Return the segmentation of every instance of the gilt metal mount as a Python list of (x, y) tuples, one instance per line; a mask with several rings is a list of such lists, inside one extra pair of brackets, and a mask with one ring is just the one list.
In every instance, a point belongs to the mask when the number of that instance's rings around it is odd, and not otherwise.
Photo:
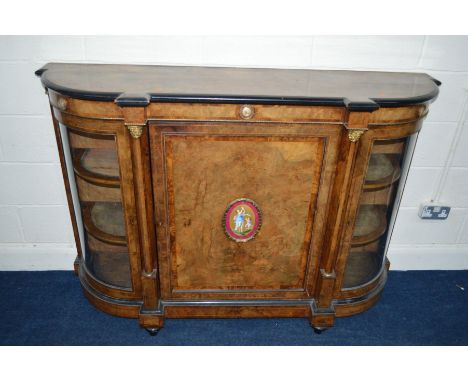
[(358, 141), (363, 133), (367, 130), (365, 129), (349, 129), (348, 132), (348, 137), (350, 141), (354, 143)]
[(335, 269), (330, 272), (328, 272), (321, 268), (320, 271), (320, 275), (321, 273), (322, 278), (333, 279), (337, 278), (336, 277)]
[(140, 137), (142, 134), (143, 130), (143, 126), (141, 125), (127, 125), (127, 127), (132, 137), (136, 139), (140, 138)]
[(143, 271), (142, 272), (143, 277), (152, 279), (156, 279), (157, 273), (157, 269), (153, 269), (151, 272), (147, 272)]

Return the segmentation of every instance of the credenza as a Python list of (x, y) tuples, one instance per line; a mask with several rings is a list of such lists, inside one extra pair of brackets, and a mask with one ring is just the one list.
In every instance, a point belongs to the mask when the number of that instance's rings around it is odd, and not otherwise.
[(430, 104), (437, 96), (440, 82), (426, 74), (418, 73), (172, 66), (103, 65), (50, 63), (36, 72), (48, 94), (77, 249), (75, 268), (86, 297), (96, 308), (113, 315), (137, 319), (153, 335), (164, 325), (165, 318), (202, 317), (307, 317), (317, 333), (333, 325), (335, 318), (357, 314), (375, 305), (385, 285), (389, 265), (386, 254), (417, 137)]

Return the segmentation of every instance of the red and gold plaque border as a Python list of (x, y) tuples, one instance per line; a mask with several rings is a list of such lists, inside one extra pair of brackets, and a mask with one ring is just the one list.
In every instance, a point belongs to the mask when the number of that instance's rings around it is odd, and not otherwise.
[[(238, 198), (229, 203), (223, 215), (222, 222), (223, 227), (226, 235), (230, 240), (237, 242), (245, 242), (249, 241), (253, 239), (257, 236), (260, 231), (262, 224), (262, 212), (258, 206), (257, 203), (250, 199), (246, 198)], [(258, 222), (256, 222), (256, 228), (251, 236), (244, 238), (235, 238), (230, 235), (226, 222), (227, 215), (231, 209), (232, 206), (239, 202), (246, 202), (252, 204), (255, 209), (257, 213), (258, 217)]]

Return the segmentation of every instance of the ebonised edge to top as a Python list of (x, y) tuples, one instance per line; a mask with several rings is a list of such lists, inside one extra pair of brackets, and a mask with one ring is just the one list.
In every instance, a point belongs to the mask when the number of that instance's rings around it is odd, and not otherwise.
[[(260, 69), (217, 67), (156, 66), (91, 64), (62, 64), (52, 63), (46, 65), (34, 73), (40, 77), (44, 87), (74, 98), (99, 101), (112, 101), (121, 106), (145, 106), (152, 102), (224, 103), (272, 104), (345, 107), (351, 111), (373, 111), (383, 107), (399, 107), (425, 103), (434, 101), (438, 95), (441, 82), (426, 74), (420, 73), (373, 72), (341, 71), (329, 71), (301, 69)], [(53, 73), (57, 68), (65, 73), (65, 81), (68, 68), (71, 68), (70, 76), (77, 76), (76, 71), (82, 68), (92, 73), (83, 73), (88, 76), (95, 76), (99, 79), (107, 75), (106, 69), (110, 69), (119, 75), (127, 75), (129, 84), (136, 75), (131, 69), (139, 71), (137, 80), (144, 80), (144, 70), (153, 75), (156, 70), (167, 71), (173, 70), (172, 78), (164, 77), (164, 81), (173, 79), (177, 83), (177, 70), (187, 77), (187, 71), (199, 71), (208, 76), (213, 72), (214, 77), (207, 77), (208, 81), (220, 82), (226, 87), (229, 86), (221, 81), (229, 82), (229, 73), (234, 77), (239, 73), (247, 88), (255, 81), (257, 73), (261, 78), (265, 74), (274, 78), (279, 78), (279, 82), (286, 82), (288, 74), (294, 72), (296, 79), (303, 75), (305, 81), (310, 79), (309, 75), (314, 75), (320, 79), (321, 71), (326, 77), (336, 73), (342, 76), (380, 76), (384, 77), (390, 75), (394, 77), (403, 76), (422, 82), (423, 94), (413, 94), (407, 97), (358, 97), (361, 99), (350, 99), (345, 96), (338, 96), (296, 95), (281, 96), (281, 93), (264, 95), (248, 94), (219, 94), (187, 91), (187, 86), (190, 88), (190, 78), (185, 82), (180, 84), (180, 88), (186, 87), (182, 92), (151, 91), (151, 92), (87, 90), (69, 86), (49, 78), (49, 72)], [(351, 85), (359, 88), (361, 81), (344, 85)], [(368, 88), (374, 84), (370, 82), (362, 85)], [(113, 84), (119, 80), (113, 81), (110, 75), (108, 81)], [(289, 93), (295, 84), (291, 84), (288, 89)], [(271, 86), (271, 82), (263, 81), (267, 86)], [(233, 78), (236, 85), (241, 81)], [(193, 76), (193, 80), (199, 80), (198, 76)], [(150, 84), (157, 87), (159, 84)], [(377, 86), (382, 84), (376, 83), (376, 92)], [(262, 85), (261, 80), (258, 89)]]

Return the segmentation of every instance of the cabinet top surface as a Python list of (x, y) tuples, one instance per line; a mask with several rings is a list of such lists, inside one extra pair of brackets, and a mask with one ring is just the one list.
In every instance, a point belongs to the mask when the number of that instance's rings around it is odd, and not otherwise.
[(49, 63), (36, 72), (45, 87), (75, 98), (106, 101), (113, 101), (122, 106), (143, 106), (151, 102), (269, 103), (274, 104), (345, 106), (351, 110), (371, 111), (381, 107), (396, 107), (428, 102), (437, 98), (439, 82), (425, 73), (408, 73), (328, 70), (243, 68), (215, 67), (82, 64)]

